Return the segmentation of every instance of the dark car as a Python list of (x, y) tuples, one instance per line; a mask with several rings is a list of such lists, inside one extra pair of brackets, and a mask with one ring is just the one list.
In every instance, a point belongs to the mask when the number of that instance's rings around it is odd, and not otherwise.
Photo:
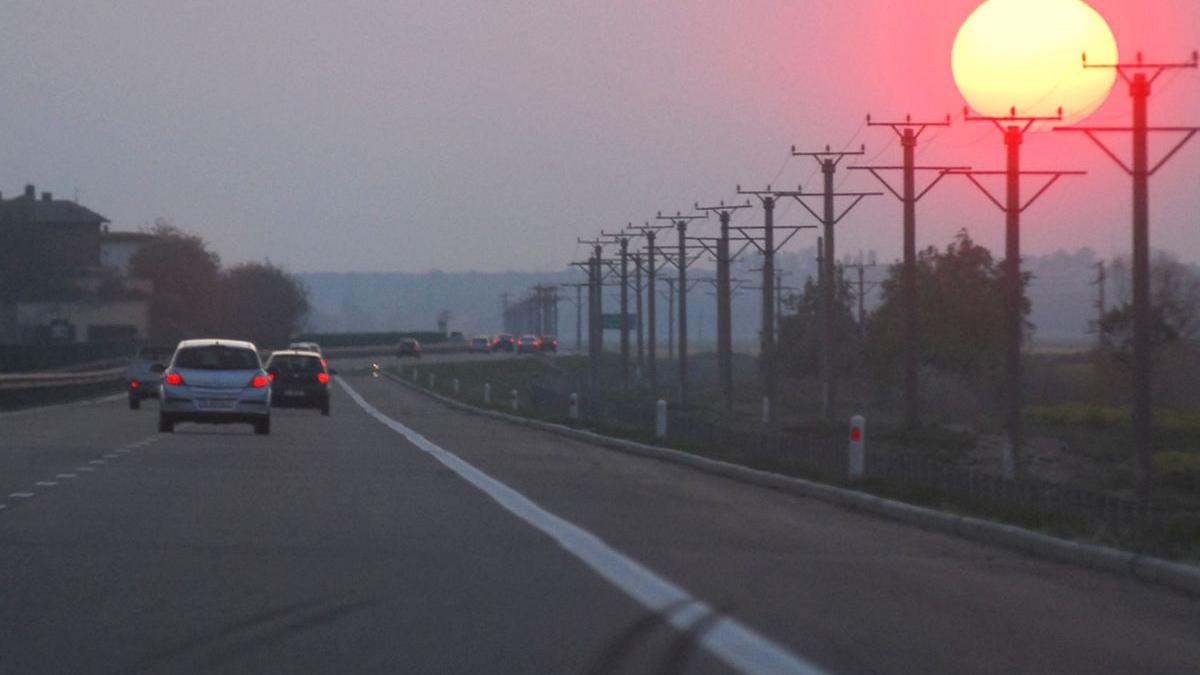
[(410, 338), (403, 338), (398, 344), (396, 354), (398, 358), (408, 357), (421, 358), (421, 345), (416, 339)]
[(330, 393), (329, 388), (330, 376), (334, 371), (328, 369), (322, 357), (315, 352), (294, 350), (274, 352), (265, 366), (272, 383), (272, 405), (278, 407), (319, 408), (323, 415), (330, 415)]
[(129, 407), (135, 410), (139, 409), (142, 400), (148, 398), (159, 398), (162, 380), (161, 367), (156, 371), (153, 367), (157, 364), (161, 366), (170, 361), (174, 353), (174, 348), (170, 347), (150, 346), (144, 346), (138, 352), (128, 366), (126, 376)]
[(544, 352), (557, 352), (557, 349), (559, 341), (556, 336), (546, 335), (547, 336), (541, 336), (540, 350)]
[(523, 335), (516, 341), (516, 349), (517, 353), (535, 353), (541, 351), (541, 339), (534, 335)]
[(499, 334), (494, 337), (492, 341), (492, 351), (506, 351), (511, 352), (515, 350), (516, 346), (516, 340), (511, 334)]

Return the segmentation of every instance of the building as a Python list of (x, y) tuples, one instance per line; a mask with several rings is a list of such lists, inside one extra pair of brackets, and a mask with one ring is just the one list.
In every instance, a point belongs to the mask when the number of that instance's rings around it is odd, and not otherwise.
[(109, 219), (72, 201), (57, 199), (49, 192), (38, 193), (33, 185), (27, 185), (22, 194), (5, 200), (0, 194), (0, 313), (0, 344), (42, 345), (49, 343), (89, 342), (130, 342), (146, 339), (148, 319), (147, 290), (128, 279), (129, 260), (148, 235), (107, 232)]

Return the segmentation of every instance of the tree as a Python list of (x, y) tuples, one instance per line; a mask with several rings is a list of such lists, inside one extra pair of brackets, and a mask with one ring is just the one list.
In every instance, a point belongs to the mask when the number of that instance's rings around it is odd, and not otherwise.
[[(780, 340), (777, 346), (779, 362), (785, 371), (794, 377), (814, 376), (819, 374), (820, 366), (819, 358), (823, 339), (823, 317), (820, 286), (811, 277), (806, 280), (802, 293), (788, 297), (784, 302), (790, 313), (782, 319), (780, 326)], [(853, 309), (856, 299), (850, 286), (839, 273), (835, 290), (835, 318), (840, 340), (834, 347), (834, 367), (837, 372), (847, 372), (859, 362), (859, 330), (853, 314)]]
[(220, 260), (201, 237), (183, 231), (160, 218), (148, 232), (154, 237), (139, 248), (130, 260), (132, 277), (151, 280), (154, 289), (150, 304), (150, 340), (166, 344), (183, 339), (208, 335), (215, 328), (220, 290)]
[[(1184, 264), (1173, 254), (1157, 251), (1151, 262), (1150, 275), (1152, 344), (1157, 349), (1176, 341), (1197, 339), (1200, 335), (1200, 269), (1193, 265)], [(1119, 258), (1112, 265), (1113, 279), (1117, 292), (1117, 305), (1106, 313), (1097, 324), (1117, 361), (1128, 362), (1132, 352), (1132, 309), (1129, 267), (1127, 259)]]
[(298, 331), (310, 308), (307, 290), (288, 272), (269, 263), (245, 263), (229, 269), (222, 279), (222, 295), (224, 299), (221, 328), (227, 337), (250, 340), (260, 346), (283, 344)]
[[(976, 244), (965, 229), (960, 231), (943, 252), (931, 246), (918, 254), (916, 274), (917, 311), (920, 336), (920, 363), (974, 382), (999, 372), (1003, 365), (1007, 318), (1005, 307), (1005, 276), (1002, 264), (994, 259), (987, 249)], [(903, 264), (889, 267), (888, 278), (881, 284), (882, 302), (868, 320), (868, 362), (876, 377), (882, 381), (891, 382), (898, 378), (903, 352), (904, 319), (902, 297)], [(1021, 309), (1022, 317), (1029, 316), (1030, 306), (1026, 298)], [(1025, 272), (1021, 281), (1023, 291), (1032, 276)], [(1026, 322), (1024, 328), (1026, 339), (1032, 331), (1032, 325)]]

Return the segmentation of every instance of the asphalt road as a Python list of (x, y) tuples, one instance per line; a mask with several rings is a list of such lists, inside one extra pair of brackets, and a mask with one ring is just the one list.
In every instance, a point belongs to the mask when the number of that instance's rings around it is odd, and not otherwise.
[(1133, 581), (1040, 561), (699, 473), (452, 411), (386, 380), (357, 374), (348, 362), (329, 418), (307, 411), (276, 410), (271, 437), (253, 437), (249, 427), (180, 426), (175, 434), (155, 434), (155, 404), (131, 412), (118, 400), (0, 416), (0, 673), (361, 673), (703, 673), (739, 670), (914, 673), (973, 672), (1195, 673), (1200, 662), (1200, 601)]

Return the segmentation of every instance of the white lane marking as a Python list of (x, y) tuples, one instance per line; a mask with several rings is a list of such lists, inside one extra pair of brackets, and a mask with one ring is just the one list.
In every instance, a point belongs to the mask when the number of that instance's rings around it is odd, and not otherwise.
[(107, 463), (106, 460), (100, 459), (96, 459), (98, 460), (90, 460), (89, 463), (90, 464), (102, 465)]
[(35, 486), (49, 487), (56, 486), (58, 482), (48, 481), (40, 481), (35, 483)]
[(7, 508), (7, 505), (2, 503), (0, 503), (0, 510)]
[(77, 474), (69, 473), (61, 473), (56, 475), (56, 477), (62, 479), (71, 479), (77, 477)]
[(96, 467), (86, 466), (75, 467), (74, 471), (79, 471), (92, 472), (96, 470)]
[(10, 498), (19, 499), (25, 499), (34, 497), (36, 493), (28, 492), (16, 492), (9, 495)]
[[(713, 614), (714, 610), (673, 583), (609, 546), (596, 535), (542, 508), (521, 494), (373, 407), (339, 376), (337, 382), (363, 410), (475, 486), (506, 510), (548, 536), (603, 578), (651, 611), (664, 613), (666, 620), (679, 630), (686, 631), (697, 622)], [(699, 637), (700, 643), (716, 657), (731, 667), (746, 673), (800, 673), (814, 675), (826, 672), (817, 666), (760, 635), (731, 617), (719, 615)], [(672, 607), (683, 607), (673, 612)]]
[(114, 453), (107, 453), (109, 454), (104, 454), (103, 457), (109, 459), (113, 459), (118, 458), (118, 455)]

